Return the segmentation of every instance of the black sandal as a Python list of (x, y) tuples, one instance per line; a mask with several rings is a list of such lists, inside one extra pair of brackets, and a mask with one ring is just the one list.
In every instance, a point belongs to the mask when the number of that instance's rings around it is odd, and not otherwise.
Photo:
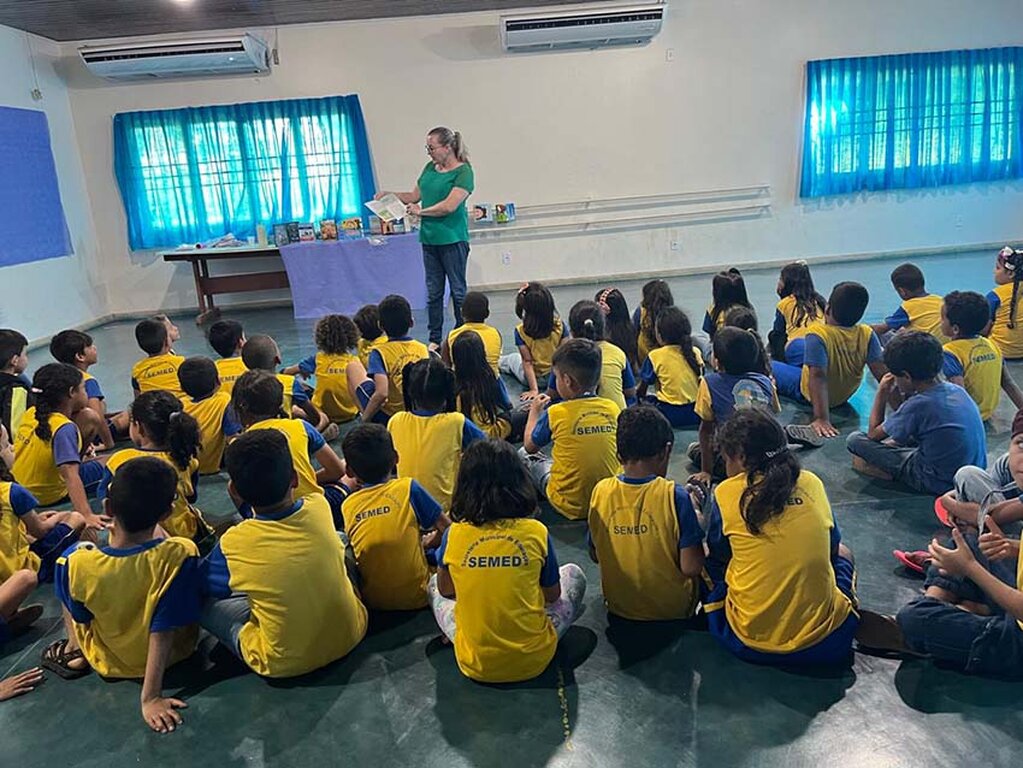
[(81, 668), (70, 667), (70, 663), (80, 659), (85, 660), (81, 649), (77, 649), (67, 652), (68, 639), (61, 639), (48, 646), (41, 655), (41, 667), (53, 672), (65, 680), (72, 680), (85, 676), (92, 670), (88, 664)]

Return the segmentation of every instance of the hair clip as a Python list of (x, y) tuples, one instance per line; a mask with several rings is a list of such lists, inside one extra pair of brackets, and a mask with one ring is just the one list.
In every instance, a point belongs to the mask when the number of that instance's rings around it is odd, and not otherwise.
[(776, 449), (769, 451), (765, 452), (765, 456), (769, 459), (773, 459), (783, 454), (788, 452), (788, 446), (783, 446)]
[(40, 388), (34, 386), (30, 389), (31, 393), (38, 395), (43, 393), (43, 390)]

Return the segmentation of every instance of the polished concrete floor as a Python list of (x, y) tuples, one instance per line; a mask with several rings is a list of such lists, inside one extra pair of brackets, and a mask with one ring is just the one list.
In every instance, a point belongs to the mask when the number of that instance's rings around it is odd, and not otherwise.
[[(428, 611), (376, 617), (369, 636), (348, 658), (317, 673), (289, 682), (269, 682), (247, 673), (211, 644), (170, 673), (165, 690), (188, 700), (183, 728), (165, 737), (150, 732), (138, 715), (139, 684), (129, 681), (105, 682), (95, 675), (68, 683), (52, 675), (34, 694), (0, 704), (1, 766), (297, 766), (302, 765), (433, 766), (646, 765), (769, 766), (895, 766), (1018, 765), (1023, 728), (1023, 685), (972, 678), (919, 661), (900, 661), (857, 655), (852, 666), (829, 675), (810, 675), (743, 665), (718, 648), (706, 633), (680, 626), (610, 627), (602, 603), (598, 571), (585, 554), (585, 526), (546, 516), (562, 562), (575, 561), (584, 567), (590, 583), (584, 615), (562, 642), (556, 662), (540, 679), (521, 685), (483, 686), (462, 678)], [(841, 438), (805, 455), (805, 466), (823, 477), (846, 543), (856, 552), (861, 602), (866, 607), (891, 613), (917, 593), (921, 582), (907, 576), (890, 556), (893, 547), (921, 547), (938, 529), (930, 509), (933, 501), (853, 474)], [(113, 323), (94, 331), (102, 362), (95, 368), (113, 407), (124, 406), (129, 395), (128, 369), (137, 356), (130, 323)], [(274, 334), (287, 362), (312, 351), (311, 323), (293, 321), (288, 308), (228, 312), (250, 331)], [(43, 646), (62, 632), (56, 600), (47, 586), (37, 592), (47, 611), (35, 630), (0, 649), (0, 677), (36, 664)], [(826, 294), (833, 281), (855, 277), (871, 289), (870, 320), (882, 317), (898, 304), (886, 277), (894, 263), (881, 262), (815, 268), (818, 287)], [(985, 292), (990, 286), (990, 259), (949, 256), (920, 260), (936, 293), (965, 287)], [(709, 294), (708, 278), (671, 280), (677, 301), (699, 322)], [(773, 315), (774, 271), (748, 274), (749, 291), (766, 327)], [(851, 405), (835, 411), (835, 422), (845, 435), (865, 421), (873, 387), (865, 383)], [(223, 478), (204, 479), (198, 503), (213, 518), (229, 510)], [(989, 455), (1006, 449), (1012, 408), (1005, 399), (988, 427)], [(209, 354), (200, 331), (182, 315), (179, 353)], [(511, 293), (492, 295), (493, 321), (511, 343)], [(563, 315), (578, 298), (591, 297), (598, 286), (579, 285), (553, 291)], [(684, 479), (689, 467), (677, 449), (670, 475)], [(808, 422), (808, 413), (787, 404), (782, 419)], [(622, 283), (631, 306), (638, 299), (640, 283)], [(417, 312), (416, 336), (425, 338), (425, 313)], [(684, 447), (696, 432), (679, 432), (676, 445)], [(32, 369), (46, 361), (45, 350), (32, 354)]]

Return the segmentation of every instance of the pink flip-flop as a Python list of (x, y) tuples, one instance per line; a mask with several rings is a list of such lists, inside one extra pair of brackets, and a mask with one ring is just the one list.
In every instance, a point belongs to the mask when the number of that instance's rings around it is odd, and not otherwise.
[(935, 515), (942, 524), (949, 528), (955, 527), (955, 524), (949, 513), (942, 504), (942, 496), (935, 499), (934, 509)]
[(918, 573), (924, 573), (928, 565), (932, 559), (929, 552), (923, 550), (911, 551), (893, 550), (893, 555), (902, 565), (911, 570)]

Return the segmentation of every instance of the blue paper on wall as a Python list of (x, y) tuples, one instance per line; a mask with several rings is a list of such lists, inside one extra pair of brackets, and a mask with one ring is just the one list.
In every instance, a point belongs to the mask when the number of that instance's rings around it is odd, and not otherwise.
[(46, 115), (42, 111), (0, 107), (0, 266), (10, 265), (70, 255), (73, 251), (62, 204)]

